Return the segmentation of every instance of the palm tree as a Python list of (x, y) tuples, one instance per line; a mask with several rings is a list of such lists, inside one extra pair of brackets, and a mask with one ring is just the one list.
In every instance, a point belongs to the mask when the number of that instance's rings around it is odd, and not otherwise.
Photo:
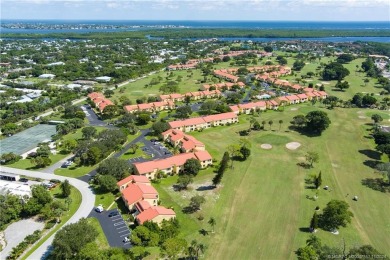
[(265, 127), (266, 121), (262, 121), (263, 130), (264, 128), (265, 130)]
[(279, 132), (281, 129), (281, 125), (283, 124), (283, 120), (279, 120)]
[(212, 233), (214, 233), (214, 228), (216, 224), (216, 220), (212, 217), (211, 217), (208, 222), (208, 223), (211, 227), (212, 229)]
[(270, 130), (272, 130), (272, 126), (273, 122), (271, 119), (268, 123), (270, 126)]
[(204, 244), (199, 243), (195, 240), (194, 239), (191, 243), (189, 248), (188, 249), (189, 255), (191, 260), (192, 259), (199, 259), (200, 254), (203, 254), (205, 252), (206, 248)]

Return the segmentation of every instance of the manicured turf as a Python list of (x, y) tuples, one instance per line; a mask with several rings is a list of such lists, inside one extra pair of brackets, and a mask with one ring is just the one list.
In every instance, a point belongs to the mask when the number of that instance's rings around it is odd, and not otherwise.
[(98, 231), (98, 235), (95, 240), (95, 241), (100, 249), (108, 249), (109, 247), (109, 245), (106, 237), (99, 222), (96, 218), (88, 218), (88, 222)]
[[(234, 162), (234, 169), (226, 171), (221, 187), (215, 190), (195, 191), (206, 196), (207, 203), (202, 206), (203, 221), (198, 221), (195, 214), (185, 217), (193, 222), (183, 225), (185, 230), (189, 227), (210, 230), (207, 221), (211, 216), (217, 220), (216, 233), (205, 237), (194, 231), (186, 237), (208, 244), (206, 259), (288, 259), (295, 258), (294, 251), (304, 244), (309, 235), (307, 228), (316, 205), (323, 209), (331, 199), (346, 200), (355, 216), (348, 228), (340, 228), (339, 236), (320, 230), (317, 234), (325, 244), (332, 246), (340, 246), (344, 238), (348, 248), (358, 244), (371, 244), (381, 252), (389, 254), (388, 239), (390, 222), (388, 218), (390, 195), (376, 191), (362, 184), (363, 179), (380, 177), (369, 165), (376, 153), (371, 151), (374, 147), (372, 139), (367, 139), (366, 124), (371, 122), (370, 118), (358, 118), (360, 109), (341, 109), (327, 110), (321, 107), (303, 104), (295, 107), (300, 108), (296, 111), (291, 111), (291, 107), (287, 107), (284, 112), (270, 112), (262, 113), (258, 120), (284, 121), (280, 132), (278, 123), (273, 124), (273, 131), (266, 125), (267, 131), (252, 132), (248, 138), (252, 145), (252, 154), (246, 162)], [(227, 127), (218, 127), (191, 134), (207, 145), (206, 149), (219, 161), (227, 146), (239, 141), (238, 131), (249, 128), (248, 116), (240, 116), (240, 124)], [(328, 113), (332, 123), (321, 137), (308, 137), (288, 129), (289, 123), (294, 115), (308, 112), (314, 109), (321, 109)], [(174, 180), (166, 179), (158, 187), (163, 204), (186, 206), (195, 190), (179, 193), (171, 189)], [(323, 186), (328, 185), (331, 191), (319, 190), (317, 202), (311, 199), (316, 193), (311, 189), (306, 189), (304, 180), (307, 174), (322, 172)], [(319, 153), (320, 161), (313, 169), (304, 169), (296, 164), (304, 161), (304, 156), (307, 151), (315, 151)], [(211, 183), (213, 174), (211, 168), (198, 176), (192, 186), (206, 186)], [(289, 151), (284, 144), (291, 141), (301, 142), (302, 146), (295, 151)], [(264, 150), (260, 148), (261, 143), (270, 143), (274, 147), (270, 150)], [(358, 202), (351, 200), (355, 194), (360, 198)], [(369, 113), (375, 110), (362, 110)], [(180, 212), (177, 218), (182, 219)]]
[(67, 168), (59, 168), (54, 171), (55, 174), (58, 175), (75, 178), (77, 178), (85, 175), (98, 166), (96, 165), (92, 166), (82, 166), (78, 167), (74, 166), (71, 166)]
[[(36, 168), (30, 161), (30, 159), (22, 159), (17, 162), (6, 166), (8, 166), (13, 168), (29, 170), (34, 170), (39, 171), (43, 168)], [(54, 155), (52, 153), (49, 157), (52, 161), (51, 165), (61, 160), (67, 156), (69, 155), (59, 153)]]

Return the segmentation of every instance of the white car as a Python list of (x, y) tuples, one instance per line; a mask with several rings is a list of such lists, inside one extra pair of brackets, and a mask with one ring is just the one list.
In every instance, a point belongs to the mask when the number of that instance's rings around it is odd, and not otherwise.
[(99, 212), (100, 213), (104, 211), (104, 210), (101, 204), (95, 208), (96, 212)]
[(125, 237), (123, 241), (125, 243), (131, 242), (130, 241), (128, 237), (127, 237)]

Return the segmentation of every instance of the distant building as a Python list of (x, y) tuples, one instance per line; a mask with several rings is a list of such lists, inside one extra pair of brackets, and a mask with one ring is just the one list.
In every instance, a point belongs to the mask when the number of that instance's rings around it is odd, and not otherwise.
[(65, 63), (63, 62), (55, 62), (53, 63), (47, 64), (47, 66), (54, 66), (65, 65)]
[(96, 77), (95, 80), (99, 82), (109, 82), (111, 79), (111, 77), (106, 76), (102, 76), (100, 77)]
[(39, 78), (44, 79), (51, 79), (55, 78), (55, 75), (53, 74), (43, 74), (39, 76)]

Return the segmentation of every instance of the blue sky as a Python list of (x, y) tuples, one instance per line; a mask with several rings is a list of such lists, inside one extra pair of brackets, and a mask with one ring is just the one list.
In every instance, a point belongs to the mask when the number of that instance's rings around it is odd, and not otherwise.
[(253, 20), (314, 21), (390, 21), (390, 0), (384, 0), (220, 0), (153, 0), (149, 1), (141, 0), (0, 0), (2, 19), (57, 19), (88, 20), (92, 19), (105, 20)]

